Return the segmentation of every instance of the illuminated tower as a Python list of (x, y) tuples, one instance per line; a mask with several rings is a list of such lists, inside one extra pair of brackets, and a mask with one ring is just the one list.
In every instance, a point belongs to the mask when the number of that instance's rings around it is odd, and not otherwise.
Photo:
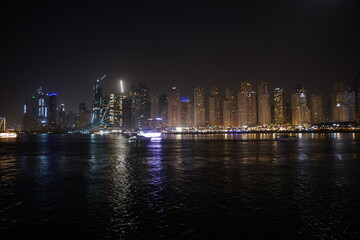
[(98, 79), (94, 82), (93, 89), (93, 96), (92, 119), (92, 123), (95, 125), (100, 125), (100, 116), (102, 101), (103, 80), (106, 76), (105, 74), (102, 78)]
[(240, 127), (251, 126), (255, 126), (257, 123), (257, 115), (256, 96), (256, 92), (252, 90), (252, 86), (251, 83), (247, 82), (242, 82), (241, 84), (241, 88), (238, 94), (238, 111), (239, 125)]
[(184, 127), (188, 127), (186, 128), (193, 127), (194, 125), (194, 111), (193, 104), (190, 100), (187, 95), (182, 95), (181, 98), (181, 126)]
[(332, 121), (337, 122), (356, 121), (356, 105), (355, 92), (351, 90), (349, 83), (340, 81), (342, 82), (335, 82), (333, 85), (333, 90), (331, 96), (331, 103)]
[(223, 125), (226, 127), (234, 127), (238, 126), (238, 104), (236, 90), (233, 88), (226, 88), (225, 91), (225, 99), (223, 102)]
[(57, 106), (57, 93), (52, 93), (48, 94), (48, 128), (51, 130), (55, 130), (53, 129), (57, 128), (58, 123)]
[(270, 95), (268, 85), (268, 83), (264, 82), (260, 82), (258, 85), (258, 124), (261, 125), (267, 125), (271, 124), (271, 114), (270, 99)]
[(322, 123), (325, 121), (324, 115), (324, 111), (323, 104), (322, 95), (312, 93), (314, 94), (310, 94), (309, 98), (310, 116), (310, 120), (311, 124), (315, 124)]
[(136, 86), (132, 86), (132, 90), (130, 92), (131, 103), (132, 117), (132, 129), (147, 129), (148, 127), (148, 121), (150, 117), (150, 111), (149, 92), (148, 87), (143, 83), (139, 83), (137, 87)]
[(29, 102), (26, 101), (24, 104), (23, 109), (23, 124), (22, 129), (25, 130), (32, 130), (32, 121), (31, 108)]
[[(65, 108), (65, 105), (64, 104), (60, 104), (60, 106), (58, 110), (58, 122), (59, 128), (64, 128), (66, 127), (67, 115)], [(90, 120), (91, 122), (91, 119)]]
[(175, 87), (173, 87), (170, 92), (168, 102), (168, 113), (167, 126), (170, 127), (180, 127), (181, 125), (181, 109), (180, 90)]
[(292, 125), (308, 126), (310, 123), (310, 110), (308, 106), (306, 90), (302, 86), (301, 88), (300, 86), (295, 88), (293, 93), (291, 96), (292, 117)]
[(219, 86), (212, 86), (209, 101), (209, 122), (211, 126), (223, 127), (223, 107), (222, 96), (221, 91)]
[(47, 125), (48, 111), (47, 103), (47, 99), (46, 95), (41, 87), (40, 87), (32, 97), (31, 100), (29, 108), (27, 110), (30, 116), (32, 124), (31, 123), (33, 131), (34, 130), (46, 130)]
[(194, 89), (194, 126), (199, 127), (204, 127), (206, 126), (205, 119), (205, 92), (204, 88), (200, 87), (198, 87)]
[(275, 124), (282, 124), (286, 123), (286, 116), (285, 101), (285, 97), (283, 88), (275, 88), (274, 93), (274, 116)]

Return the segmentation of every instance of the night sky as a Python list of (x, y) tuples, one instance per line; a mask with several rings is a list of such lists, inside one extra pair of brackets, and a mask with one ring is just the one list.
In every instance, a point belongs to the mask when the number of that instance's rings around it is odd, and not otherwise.
[(224, 87), (234, 87), (238, 90), (242, 81), (249, 81), (255, 84), (261, 81), (267, 81), (272, 89), (276, 87), (284, 87), (288, 94), (297, 83), (329, 97), (332, 82), (340, 80), (352, 81), (360, 70), (360, 4), (358, 0), (292, 0), (288, 1), (251, 1), (234, 4), (229, 2), (194, 4), (194, 2), (176, 1), (161, 2), (150, 1), (144, 2), (134, 1), (124, 2), (86, 1), (82, 2), (48, 1), (39, 3), (11, 1), (1, 7), (2, 32), (1, 37), (1, 65), (0, 116), (4, 116), (13, 124), (21, 124), (22, 103), (29, 99), (40, 85), (48, 92), (57, 92), (59, 96), (59, 104), (64, 103), (68, 110), (77, 111), (79, 103), (86, 102), (91, 107), (92, 89), (93, 81), (107, 74), (104, 80), (104, 93), (119, 92), (119, 79), (124, 79), (127, 90), (131, 83), (145, 82), (151, 91), (166, 93), (175, 85), (185, 92), (192, 94), (194, 86), (202, 85), (209, 91), (211, 84), (218, 84)]

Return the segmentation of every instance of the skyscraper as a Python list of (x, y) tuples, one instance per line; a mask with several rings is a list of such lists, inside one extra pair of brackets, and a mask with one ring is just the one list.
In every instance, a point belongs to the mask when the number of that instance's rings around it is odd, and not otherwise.
[(264, 82), (260, 82), (258, 85), (258, 124), (261, 125), (267, 125), (271, 124), (271, 114), (270, 99), (270, 95), (268, 85), (268, 83)]
[[(58, 122), (59, 128), (65, 128), (67, 123), (66, 124), (67, 118), (67, 114), (65, 109), (65, 105), (64, 104), (60, 104), (60, 106), (58, 110)], [(91, 119), (90, 117), (90, 121), (91, 123)]]
[(123, 98), (123, 129), (126, 130), (133, 130), (135, 129), (133, 123), (132, 105), (132, 99), (130, 95), (124, 95)]
[(91, 116), (90, 112), (87, 108), (86, 104), (84, 103), (80, 103), (79, 106), (79, 121), (78, 126), (81, 128), (86, 126), (90, 124), (91, 122)]
[(223, 102), (223, 125), (226, 127), (234, 127), (238, 126), (238, 103), (236, 91), (234, 88), (226, 88), (225, 91), (225, 98)]
[(313, 124), (323, 123), (325, 120), (324, 115), (324, 111), (322, 95), (318, 94), (312, 93), (309, 97), (310, 118), (310, 122)]
[(181, 98), (181, 126), (184, 127), (190, 128), (194, 126), (194, 110), (192, 101), (191, 101), (187, 95), (182, 95)]
[(48, 128), (51, 130), (55, 130), (58, 126), (58, 121), (57, 97), (57, 93), (51, 93), (49, 94), (48, 95)]
[(285, 103), (285, 99), (284, 90), (281, 88), (275, 88), (274, 93), (274, 116), (275, 124), (282, 124), (286, 123), (286, 118)]
[(132, 111), (132, 129), (141, 129), (143, 130), (148, 128), (148, 121), (150, 117), (150, 110), (149, 91), (147, 86), (143, 83), (139, 83), (138, 86), (132, 86), (132, 90), (130, 92), (130, 96), (132, 103), (131, 107)]
[(151, 108), (150, 113), (150, 117), (151, 119), (155, 119), (160, 117), (160, 97), (158, 93), (154, 92), (150, 94), (150, 106)]
[(221, 91), (219, 86), (212, 86), (210, 95), (209, 100), (209, 122), (210, 126), (222, 127), (223, 125), (223, 103)]
[(308, 106), (307, 97), (306, 91), (304, 87), (299, 86), (294, 89), (293, 95), (292, 93), (291, 97), (292, 117), (292, 125), (308, 126), (310, 123), (310, 110)]
[(114, 93), (109, 95), (108, 100), (108, 104), (107, 109), (106, 116), (104, 116), (104, 120), (106, 121), (108, 127), (117, 128), (121, 128), (123, 125), (123, 103), (122, 105), (123, 99), (123, 95), (121, 94), (114, 94)]
[(194, 125), (197, 127), (204, 127), (206, 126), (205, 117), (205, 92), (204, 88), (200, 87), (198, 87), (194, 89)]
[(170, 127), (180, 127), (181, 125), (181, 109), (180, 90), (175, 87), (173, 87), (170, 92), (168, 102), (168, 113), (167, 126)]
[(94, 82), (93, 89), (93, 100), (92, 115), (93, 113), (92, 119), (92, 123), (95, 125), (99, 125), (101, 116), (100, 117), (101, 112), (102, 100), (103, 80), (106, 76), (105, 74), (102, 78), (98, 79)]
[(26, 110), (26, 114), (25, 118), (27, 118), (29, 129), (26, 130), (46, 130), (47, 128), (48, 108), (47, 104), (48, 100), (46, 95), (41, 86), (31, 98), (30, 104), (26, 104), (26, 106), (24, 110)]
[(256, 96), (256, 92), (252, 90), (252, 86), (251, 83), (247, 82), (242, 82), (241, 84), (241, 88), (238, 94), (238, 110), (239, 126), (242, 127), (249, 126), (253, 126), (257, 125), (257, 111)]
[(331, 105), (332, 119), (334, 122), (355, 121), (356, 119), (356, 107), (355, 92), (351, 90), (349, 83), (341, 81), (342, 82), (335, 82), (333, 85), (333, 90), (331, 96)]

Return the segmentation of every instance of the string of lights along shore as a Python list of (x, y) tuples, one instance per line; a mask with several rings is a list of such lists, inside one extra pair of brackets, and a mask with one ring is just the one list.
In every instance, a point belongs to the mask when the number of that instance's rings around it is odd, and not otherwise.
[(165, 94), (150, 92), (148, 87), (142, 82), (125, 89), (126, 83), (120, 79), (118, 89), (107, 96), (103, 96), (103, 86), (106, 82), (107, 75), (105, 75), (93, 82), (93, 99), (91, 109), (84, 103), (80, 103), (78, 112), (66, 111), (64, 104), (58, 104), (58, 93), (47, 93), (40, 87), (24, 105), (23, 126), (23, 131), (38, 131), (57, 132), (72, 131), (85, 132), (102, 130), (117, 131), (162, 130), (173, 131), (206, 131), (283, 130), (297, 130), (342, 128), (358, 128), (360, 121), (360, 75), (351, 81), (340, 81), (333, 84), (330, 100), (326, 103), (322, 95), (308, 90), (303, 86), (295, 86), (292, 91), (287, 92), (281, 87), (270, 88), (268, 82), (260, 82), (256, 84), (249, 82), (239, 82), (240, 89), (228, 88), (222, 89), (219, 85), (195, 87), (192, 93), (185, 93), (175, 86), (169, 88), (169, 92)]

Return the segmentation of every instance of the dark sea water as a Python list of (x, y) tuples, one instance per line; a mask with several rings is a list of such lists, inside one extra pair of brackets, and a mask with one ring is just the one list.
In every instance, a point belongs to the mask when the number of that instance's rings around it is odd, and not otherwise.
[(360, 239), (360, 134), (351, 133), (323, 134), (300, 134), (297, 142), (276, 142), (273, 134), (255, 134), (167, 135), (160, 141), (138, 144), (129, 142), (122, 136), (74, 135), (23, 135), (16, 139), (0, 139), (0, 215), (1, 239), (12, 239), (16, 237), (30, 239)]

